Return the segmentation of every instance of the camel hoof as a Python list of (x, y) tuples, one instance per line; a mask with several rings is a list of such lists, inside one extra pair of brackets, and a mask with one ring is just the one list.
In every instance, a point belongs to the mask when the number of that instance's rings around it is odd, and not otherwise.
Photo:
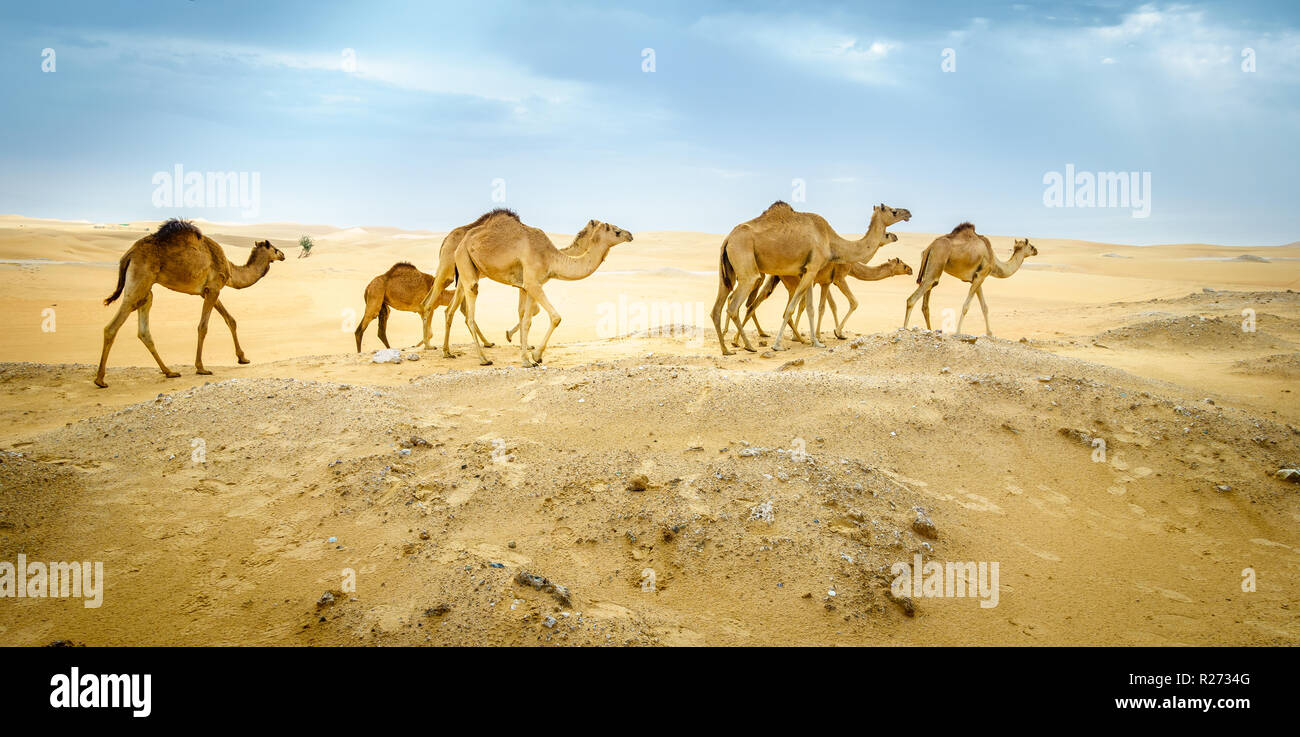
[(101, 388), (107, 388), (108, 384), (101, 378), (96, 377), (93, 381), (94, 384)]
[[(168, 371), (164, 373), (165, 378), (177, 378), (181, 376), (181, 374), (177, 372), (172, 371)], [(209, 374), (212, 372), (206, 372)]]
[(754, 347), (745, 346), (744, 349), (745, 350), (752, 353), (756, 353), (757, 351)]
[(506, 333), (506, 338), (508, 343), (512, 343), (513, 341), (512, 333), (508, 331)]
[(480, 362), (481, 367), (482, 366), (489, 366), (494, 364), (491, 360), (485, 360)]
[(729, 356), (734, 355), (734, 351), (724, 349), (722, 353), (723, 356)]
[(252, 362), (249, 359), (242, 357), (238, 359), (238, 363), (242, 365), (246, 365)]
[(780, 345), (775, 344), (770, 348), (774, 351), (785, 351), (789, 348)]
[(836, 338), (840, 340), (846, 340), (846, 336), (842, 333), (838, 331), (834, 333)]
[(819, 341), (816, 341), (811, 345), (815, 348), (826, 348), (825, 344)]
[(495, 344), (490, 342), (486, 342), (481, 346), (484, 348), (491, 348), (495, 347)]
[[(196, 374), (201, 375), (212, 375), (212, 372), (208, 370), (199, 368), (201, 369), (196, 369)], [(172, 372), (166, 375), (169, 378), (174, 378), (179, 376), (179, 373)]]
[(763, 338), (770, 337), (770, 334), (763, 331), (758, 331), (757, 336)]

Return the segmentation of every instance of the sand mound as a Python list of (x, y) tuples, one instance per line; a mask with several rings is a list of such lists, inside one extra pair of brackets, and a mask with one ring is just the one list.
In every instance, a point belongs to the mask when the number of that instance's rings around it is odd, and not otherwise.
[[(1255, 565), (1297, 565), (1289, 550), (1246, 543), (1227, 510), (1246, 503), (1260, 515), (1296, 510), (1295, 491), (1266, 473), (1300, 451), (1300, 435), (1271, 420), (1177, 395), (1166, 385), (1015, 343), (902, 331), (873, 335), (797, 360), (746, 355), (739, 360), (787, 370), (746, 372), (741, 382), (733, 368), (627, 359), (555, 369), (488, 368), (427, 375), (388, 387), (273, 378), (225, 380), (162, 395), (34, 436), (0, 464), (6, 491), (0, 554), (104, 559), (112, 621), (75, 606), (32, 614), (21, 601), (1, 620), (10, 642), (171, 643), (586, 644), (916, 642), (1083, 642), (1100, 636), (1070, 622), (1079, 611), (1107, 611), (1122, 602), (1144, 625), (1109, 624), (1105, 641), (1224, 642), (1223, 623), (1239, 616), (1220, 591), (1186, 583), (1249, 554)], [(986, 617), (973, 599), (894, 600), (888, 592), (893, 563), (925, 559), (1000, 562), (1004, 572), (998, 614)], [(9, 393), (76, 370), (5, 365), (0, 372)], [(1230, 632), (1233, 642), (1295, 641), (1290, 619)], [(277, 363), (281, 374), (360, 359), (327, 356)], [(1096, 463), (1094, 438), (1104, 438), (1109, 459)], [(536, 575), (554, 587), (526, 585)], [(351, 570), (357, 590), (343, 588)]]

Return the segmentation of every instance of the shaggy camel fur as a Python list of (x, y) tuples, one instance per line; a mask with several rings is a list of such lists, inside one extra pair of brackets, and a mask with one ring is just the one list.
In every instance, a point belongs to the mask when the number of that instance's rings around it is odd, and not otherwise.
[[(521, 357), (523, 366), (530, 367), (540, 362), (551, 335), (562, 319), (541, 289), (549, 279), (576, 280), (586, 278), (597, 269), (613, 246), (633, 240), (631, 233), (612, 225), (591, 220), (575, 237), (568, 251), (582, 254), (575, 256), (556, 248), (542, 230), (524, 225), (513, 212), (490, 212), (488, 218), (466, 234), (456, 252), (455, 266), (459, 279), (455, 297), (447, 312), (447, 327), (444, 337), (444, 355), (450, 355), (448, 341), (454, 311), (462, 301), (469, 303), (466, 318), (473, 336), (479, 334), (474, 320), (479, 280), (483, 275), (497, 282), (519, 288), (526, 298), (519, 304)], [(528, 339), (531, 322), (531, 306), (540, 305), (550, 315), (550, 327), (534, 353)], [(477, 339), (475, 343), (482, 365), (491, 364)]]
[[(776, 351), (786, 350), (782, 343), (785, 325), (791, 320), (793, 311), (824, 267), (834, 263), (867, 262), (886, 241), (886, 226), (910, 219), (910, 211), (881, 204), (875, 207), (868, 229), (862, 239), (851, 241), (840, 237), (820, 215), (796, 211), (784, 202), (776, 202), (756, 218), (736, 226), (725, 239), (720, 254), (719, 289), (711, 315), (723, 354), (733, 354), (726, 344), (721, 318), (724, 302), (731, 322), (740, 325), (739, 310), (742, 303), (762, 282), (764, 274), (798, 277), (799, 281), (788, 302), (772, 347)], [(752, 352), (756, 350), (743, 330), (740, 334), (745, 349)], [(815, 333), (813, 309), (809, 309), (809, 333)], [(814, 346), (822, 346), (814, 334)]]
[(907, 298), (904, 327), (907, 327), (912, 309), (918, 300), (922, 300), (922, 310), (928, 330), (931, 326), (929, 304), (930, 293), (945, 272), (971, 284), (969, 292), (963, 305), (956, 332), (961, 334), (961, 327), (973, 297), (978, 296), (986, 324), (986, 335), (992, 335), (987, 306), (982, 290), (983, 281), (991, 275), (997, 278), (1007, 278), (1017, 272), (1027, 256), (1037, 255), (1038, 251), (1027, 239), (1016, 239), (1011, 257), (1007, 262), (997, 260), (988, 239), (976, 233), (973, 225), (967, 222), (959, 225), (948, 235), (937, 238), (924, 251), (917, 281), (919, 287)]
[(199, 324), (195, 366), (198, 374), (209, 375), (202, 362), (203, 347), (211, 311), (215, 308), (230, 328), (239, 364), (249, 364), (238, 341), (235, 320), (220, 302), (218, 293), (225, 286), (241, 290), (257, 282), (268, 272), (271, 262), (284, 260), (285, 255), (268, 241), (260, 241), (252, 248), (247, 263), (241, 266), (229, 263), (221, 247), (188, 221), (172, 219), (163, 223), (156, 232), (135, 242), (120, 260), (116, 290), (103, 302), (106, 306), (123, 297), (118, 312), (104, 329), (102, 354), (94, 383), (100, 387), (107, 387), (104, 377), (109, 353), (117, 333), (132, 311), (138, 310), (138, 334), (165, 376), (172, 378), (180, 376), (165, 365), (156, 350), (150, 333), (148, 319), (152, 301), (152, 285), (158, 284), (177, 292), (202, 296), (204, 300)]

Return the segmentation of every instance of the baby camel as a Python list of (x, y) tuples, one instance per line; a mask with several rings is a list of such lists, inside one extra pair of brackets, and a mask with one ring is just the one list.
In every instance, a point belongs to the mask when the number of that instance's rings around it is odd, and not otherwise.
[(455, 292), (447, 288), (439, 295), (431, 309), (425, 311), (421, 303), (433, 285), (434, 277), (418, 270), (415, 266), (407, 262), (399, 262), (370, 282), (364, 291), (365, 312), (355, 331), (357, 349), (360, 353), (363, 335), (370, 322), (378, 318), (378, 336), (386, 348), (391, 348), (386, 335), (386, 331), (390, 308), (420, 314), (423, 325), (428, 326), (433, 309), (450, 304)]
[(950, 234), (935, 239), (924, 251), (917, 281), (919, 286), (907, 299), (904, 325), (906, 329), (915, 302), (922, 300), (922, 310), (928, 330), (931, 326), (929, 307), (930, 293), (945, 272), (971, 284), (968, 295), (963, 305), (957, 328), (959, 334), (972, 299), (978, 296), (986, 324), (986, 335), (992, 335), (987, 306), (982, 290), (983, 281), (991, 275), (997, 278), (1007, 278), (1018, 271), (1026, 257), (1037, 255), (1038, 251), (1027, 239), (1015, 239), (1011, 258), (1004, 263), (995, 258), (990, 242), (986, 237), (977, 234), (971, 222), (960, 223)]
[(202, 362), (203, 346), (211, 311), (215, 308), (230, 328), (239, 364), (249, 363), (239, 344), (235, 321), (219, 300), (219, 292), (225, 286), (241, 289), (251, 286), (268, 273), (271, 262), (284, 260), (285, 255), (268, 241), (257, 242), (244, 266), (230, 264), (220, 245), (205, 236), (190, 222), (171, 218), (162, 224), (156, 232), (135, 242), (120, 260), (116, 290), (103, 303), (109, 305), (121, 296), (123, 300), (116, 315), (104, 329), (102, 354), (94, 383), (100, 387), (107, 387), (104, 377), (109, 353), (117, 333), (132, 311), (138, 310), (138, 335), (166, 377), (173, 378), (180, 376), (165, 365), (154, 347), (148, 321), (152, 300), (152, 286), (156, 283), (177, 292), (202, 296), (204, 300), (199, 326), (195, 365), (197, 374), (209, 375)]

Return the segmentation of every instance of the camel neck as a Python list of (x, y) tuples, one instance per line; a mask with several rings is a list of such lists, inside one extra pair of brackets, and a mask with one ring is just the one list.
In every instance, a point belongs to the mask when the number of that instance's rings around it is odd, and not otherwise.
[(232, 266), (231, 271), (231, 280), (228, 286), (237, 289), (245, 288), (257, 282), (269, 271), (270, 260), (263, 250), (255, 248), (247, 263), (242, 266)]
[(558, 252), (552, 267), (552, 274), (554, 278), (565, 280), (580, 280), (592, 274), (603, 262), (612, 244), (604, 245), (586, 243), (576, 240), (571, 246)]
[(834, 235), (832, 261), (845, 262), (868, 262), (885, 242), (885, 225), (879, 211), (875, 211), (873, 215), (867, 230), (863, 238), (853, 241)]
[(871, 281), (882, 280), (894, 275), (890, 264), (883, 264), (875, 266), (869, 266), (859, 263), (855, 263), (852, 268), (850, 273), (855, 278), (866, 281)]
[(1021, 266), (1025, 257), (1025, 251), (1021, 250), (1015, 252), (1009, 260), (1004, 262), (994, 258), (994, 269), (991, 275), (1000, 278), (1006, 278), (1016, 273)]

